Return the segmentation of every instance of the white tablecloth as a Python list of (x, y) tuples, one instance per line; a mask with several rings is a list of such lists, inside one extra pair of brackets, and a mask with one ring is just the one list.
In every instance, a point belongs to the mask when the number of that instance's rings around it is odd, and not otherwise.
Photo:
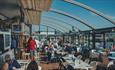
[[(67, 63), (71, 65), (74, 69), (87, 69), (87, 70), (91, 68), (92, 68), (92, 66), (86, 63), (79, 59), (72, 56), (73, 57), (63, 57), (66, 61)], [(74, 59), (75, 59), (75, 60), (74, 61)]]

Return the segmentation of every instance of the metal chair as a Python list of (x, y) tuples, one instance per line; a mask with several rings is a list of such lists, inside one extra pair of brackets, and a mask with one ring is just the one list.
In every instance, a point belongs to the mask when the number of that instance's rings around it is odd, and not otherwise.
[(89, 64), (90, 60), (89, 59), (85, 59), (85, 61), (84, 62)]
[(78, 55), (77, 57), (78, 59), (82, 59), (82, 55)]
[(71, 65), (67, 65), (66, 68), (66, 70), (75, 70)]
[(95, 61), (91, 61), (90, 64), (92, 66), (96, 66), (97, 64), (97, 62)]
[(108, 67), (114, 64), (113, 61), (110, 61), (107, 66)]
[(59, 61), (59, 65), (58, 69), (61, 70), (66, 70), (65, 64), (64, 64), (62, 59), (60, 57)]

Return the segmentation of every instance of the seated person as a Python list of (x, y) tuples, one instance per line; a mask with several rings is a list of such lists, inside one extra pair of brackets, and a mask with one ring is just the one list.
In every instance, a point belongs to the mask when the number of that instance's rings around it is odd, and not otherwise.
[(8, 67), (9, 65), (8, 70), (13, 70), (19, 68), (21, 68), (20, 64), (15, 60), (13, 58), (12, 60), (9, 54), (6, 54), (5, 59), (5, 63), (8, 63)]
[(27, 69), (28, 70), (39, 70), (38, 67), (38, 63), (37, 65), (36, 61), (32, 61), (28, 64)]
[(65, 49), (64, 51), (70, 53), (71, 55), (72, 51), (72, 47), (67, 45), (66, 44)]
[(115, 70), (115, 66), (113, 65), (109, 67), (108, 70)]

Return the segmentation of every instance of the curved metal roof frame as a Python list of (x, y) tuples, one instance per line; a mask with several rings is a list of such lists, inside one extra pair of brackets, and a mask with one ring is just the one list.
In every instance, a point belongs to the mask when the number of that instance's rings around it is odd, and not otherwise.
[[(66, 32), (67, 32), (67, 28), (64, 27), (60, 25), (54, 24), (54, 22), (46, 20), (43, 20), (48, 22), (42, 22), (42, 24), (46, 23), (53, 26), (54, 27), (58, 28), (63, 31)], [(53, 23), (53, 24), (52, 25), (52, 23)], [(69, 31), (69, 30), (68, 29), (68, 31)]]
[(96, 29), (94, 27), (88, 24), (89, 23), (85, 21), (78, 17), (75, 17), (63, 11), (58, 10), (56, 9), (52, 9), (51, 7), (50, 11), (53, 12), (66, 16), (71, 18), (77, 21), (78, 21), (88, 27), (92, 29), (92, 30)]
[(115, 21), (111, 20), (108, 16), (104, 15), (102, 12), (98, 11), (97, 10), (90, 7), (82, 3), (72, 0), (64, 0), (62, 1), (68, 2), (74, 5), (79, 6), (94, 13), (103, 18), (107, 20), (113, 24), (115, 25)]
[[(48, 19), (51, 18), (53, 20), (57, 20), (55, 21), (61, 22), (67, 25), (70, 25), (72, 28), (73, 25), (66, 22), (62, 20), (52, 17), (46, 16), (42, 16), (48, 18)], [(78, 28), (79, 27), (74, 26), (78, 31), (83, 31)]]
[(66, 32), (66, 30), (58, 26), (52, 25), (54, 24), (50, 24), (47, 22), (42, 23), (48, 26), (50, 25), (51, 26), (56, 28), (64, 33)]
[[(49, 18), (45, 18), (45, 20), (50, 22), (50, 21), (54, 23), (60, 22), (56, 25), (58, 25), (67, 29), (71, 30), (72, 28), (72, 26), (60, 21), (56, 21), (55, 19), (55, 21)], [(77, 30), (80, 31), (82, 30)], [(65, 26), (66, 26), (66, 27), (65, 28)]]
[[(93, 26), (89, 25), (89, 23), (85, 21), (78, 17), (75, 17), (63, 11), (58, 10), (56, 9), (52, 9), (52, 7), (49, 11), (62, 15), (66, 16), (80, 22), (81, 23), (93, 30), (95, 29)], [(25, 9), (27, 10), (38, 11), (40, 10), (30, 9)]]
[(57, 22), (56, 22), (53, 20), (46, 19), (44, 20), (50, 22), (54, 24), (54, 23), (58, 23), (56, 25), (60, 26), (66, 29), (67, 31), (67, 29), (70, 30), (70, 29), (64, 26), (63, 26)]
[(48, 27), (61, 32), (63, 33), (64, 32), (58, 29), (45, 24), (40, 24), (40, 26), (43, 26)]

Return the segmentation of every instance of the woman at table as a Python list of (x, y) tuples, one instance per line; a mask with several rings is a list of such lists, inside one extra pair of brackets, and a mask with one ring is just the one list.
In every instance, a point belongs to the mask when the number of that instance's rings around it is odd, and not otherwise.
[(11, 59), (11, 58), (9, 54), (6, 54), (5, 59), (5, 64), (8, 64), (8, 70), (14, 70), (18, 68), (21, 68), (20, 64), (14, 59)]
[(1, 69), (2, 70), (8, 70), (9, 66), (9, 64), (8, 63), (4, 63)]
[(30, 37), (28, 42), (30, 51), (31, 60), (35, 60), (35, 53), (37, 44), (36, 44), (35, 40), (31, 37)]

